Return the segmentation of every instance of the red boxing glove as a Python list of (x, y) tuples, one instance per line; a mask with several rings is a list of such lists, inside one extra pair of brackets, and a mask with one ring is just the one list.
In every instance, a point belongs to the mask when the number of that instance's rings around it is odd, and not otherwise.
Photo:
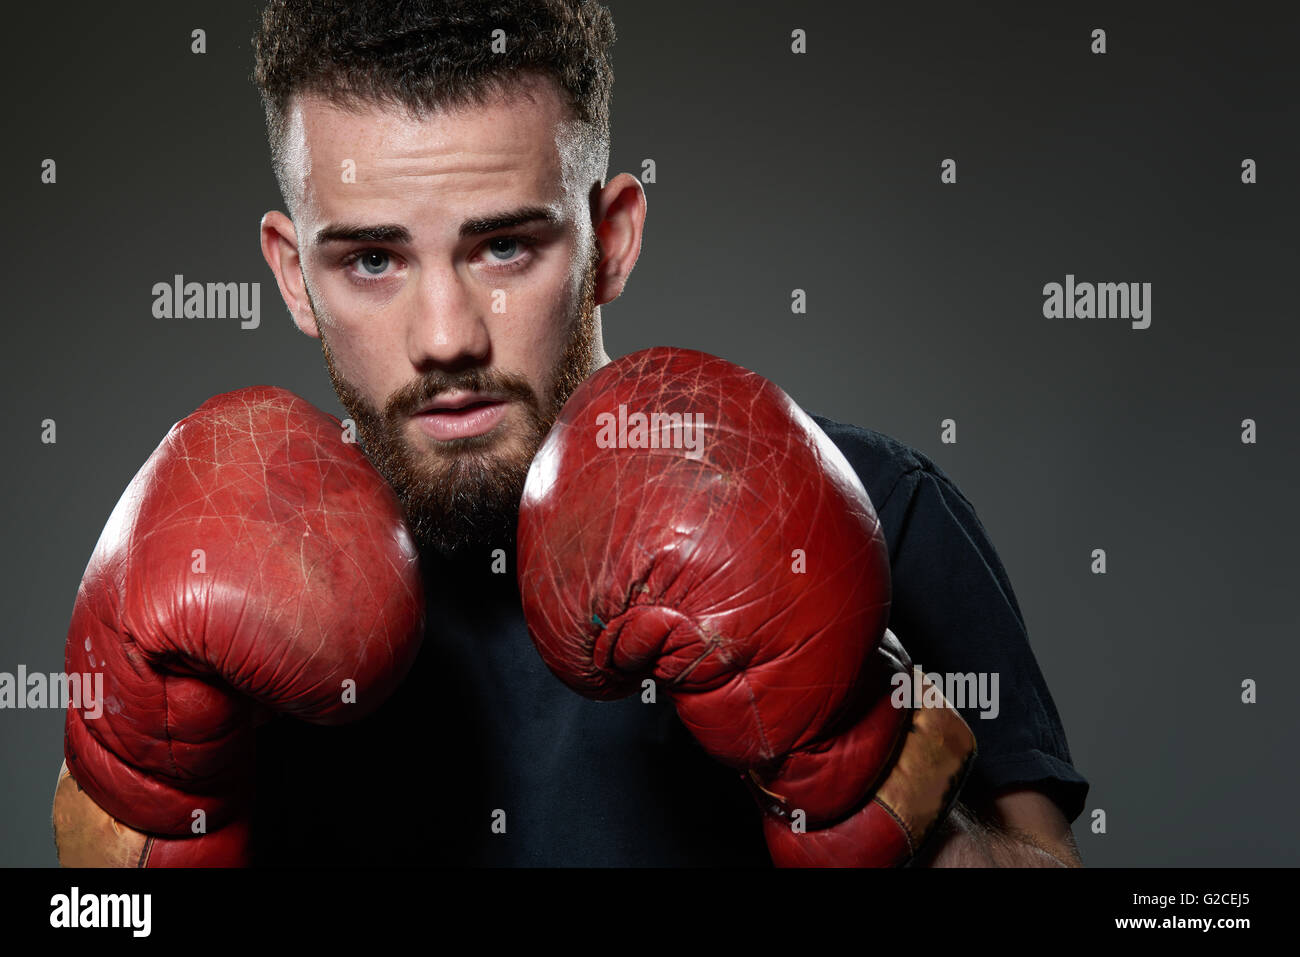
[(341, 423), (286, 390), (258, 386), (216, 396), (174, 426), (125, 491), (103, 530), (78, 591), (67, 640), (66, 672), (103, 676), (102, 715), (69, 705), (65, 735), (65, 764), (55, 802), (56, 839), (63, 865), (238, 866), (249, 863), (254, 731), (258, 722), (275, 712), (325, 724), (343, 723), (371, 712), (394, 690), (413, 662), (423, 635), (423, 594), (416, 550), (394, 493), (355, 445), (344, 442)]
[(603, 368), (575, 391), (531, 466), (521, 504), (518, 565), (523, 607), (534, 642), (550, 669), (575, 691), (597, 700), (627, 696), (649, 677), (665, 684), (685, 725), (714, 758), (743, 771), (764, 813), (767, 844), (777, 864), (897, 865), (909, 861), (954, 801), (974, 754), (974, 736), (951, 706), (913, 712), (890, 704), (893, 676), (913, 670), (900, 643), (886, 630), (890, 601), (889, 560), (878, 518), (856, 474), (837, 447), (779, 388), (752, 372), (700, 352), (660, 347), (632, 354)]

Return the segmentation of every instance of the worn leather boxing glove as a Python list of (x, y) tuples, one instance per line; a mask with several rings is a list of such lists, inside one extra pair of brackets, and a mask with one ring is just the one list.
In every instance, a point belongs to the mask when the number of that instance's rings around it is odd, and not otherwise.
[(344, 441), (341, 423), (281, 388), (254, 387), (216, 396), (174, 426), (129, 485), (101, 533), (77, 594), (66, 643), (66, 672), (103, 675), (102, 715), (70, 705), (65, 724), (65, 763), (56, 792), (54, 822), (61, 863), (67, 866), (239, 866), (249, 863), (254, 726), (275, 713), (331, 725), (359, 718), (381, 704), (413, 663), (423, 632), (423, 597), (416, 550), (394, 494), (355, 445)]
[(752, 372), (701, 352), (657, 347), (633, 354), (602, 368), (573, 394), (531, 466), (520, 508), (518, 572), (524, 611), (535, 644), (550, 669), (571, 688), (595, 700), (628, 696), (648, 677), (668, 688), (683, 723), (713, 757), (741, 771), (763, 810), (767, 844), (776, 865), (896, 866), (910, 860), (954, 802), (974, 754), (974, 736), (951, 705), (917, 712), (892, 706), (894, 675), (912, 680), (912, 665), (897, 638), (887, 631), (890, 591), (888, 555), (877, 517), (862, 484), (838, 448), (781, 389)]

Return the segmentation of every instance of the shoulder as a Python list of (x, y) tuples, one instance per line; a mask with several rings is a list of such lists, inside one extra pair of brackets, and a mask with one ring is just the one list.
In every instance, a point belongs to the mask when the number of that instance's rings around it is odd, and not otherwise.
[(895, 493), (914, 488), (920, 476), (928, 475), (955, 489), (951, 481), (936, 464), (920, 451), (882, 432), (834, 420), (809, 411), (808, 416), (821, 428), (844, 455), (859, 477), (877, 510), (883, 509)]
[(963, 714), (976, 736), (979, 753), (966, 791), (989, 798), (1010, 789), (1039, 791), (1052, 799), (1070, 822), (1081, 813), (1090, 785), (1073, 767), (1060, 716), (1029, 644), (1024, 618), (1006, 571), (973, 505), (945, 473), (923, 453), (883, 433), (809, 413), (810, 417), (838, 447), (861, 480), (878, 515), (890, 553), (891, 603), (889, 626), (915, 660), (940, 673), (991, 675), (998, 678), (996, 722), (979, 708), (965, 708)]

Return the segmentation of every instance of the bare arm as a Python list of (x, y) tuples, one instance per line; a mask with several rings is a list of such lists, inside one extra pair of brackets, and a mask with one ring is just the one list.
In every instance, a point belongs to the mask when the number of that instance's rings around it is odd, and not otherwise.
[(917, 866), (938, 867), (1081, 867), (1082, 863), (1068, 823), (1055, 803), (1040, 792), (1027, 789), (1006, 791), (995, 797), (991, 803), (971, 807), (959, 802), (944, 822), (943, 829), (934, 839), (934, 843), (917, 862)]

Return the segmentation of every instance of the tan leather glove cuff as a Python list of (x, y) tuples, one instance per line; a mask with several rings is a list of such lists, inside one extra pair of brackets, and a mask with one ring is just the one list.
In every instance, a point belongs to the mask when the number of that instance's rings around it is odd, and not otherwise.
[(115, 867), (138, 868), (147, 866), (153, 838), (122, 824), (97, 805), (70, 774), (65, 761), (61, 766), (54, 796), (52, 823), (59, 862), (62, 867)]

